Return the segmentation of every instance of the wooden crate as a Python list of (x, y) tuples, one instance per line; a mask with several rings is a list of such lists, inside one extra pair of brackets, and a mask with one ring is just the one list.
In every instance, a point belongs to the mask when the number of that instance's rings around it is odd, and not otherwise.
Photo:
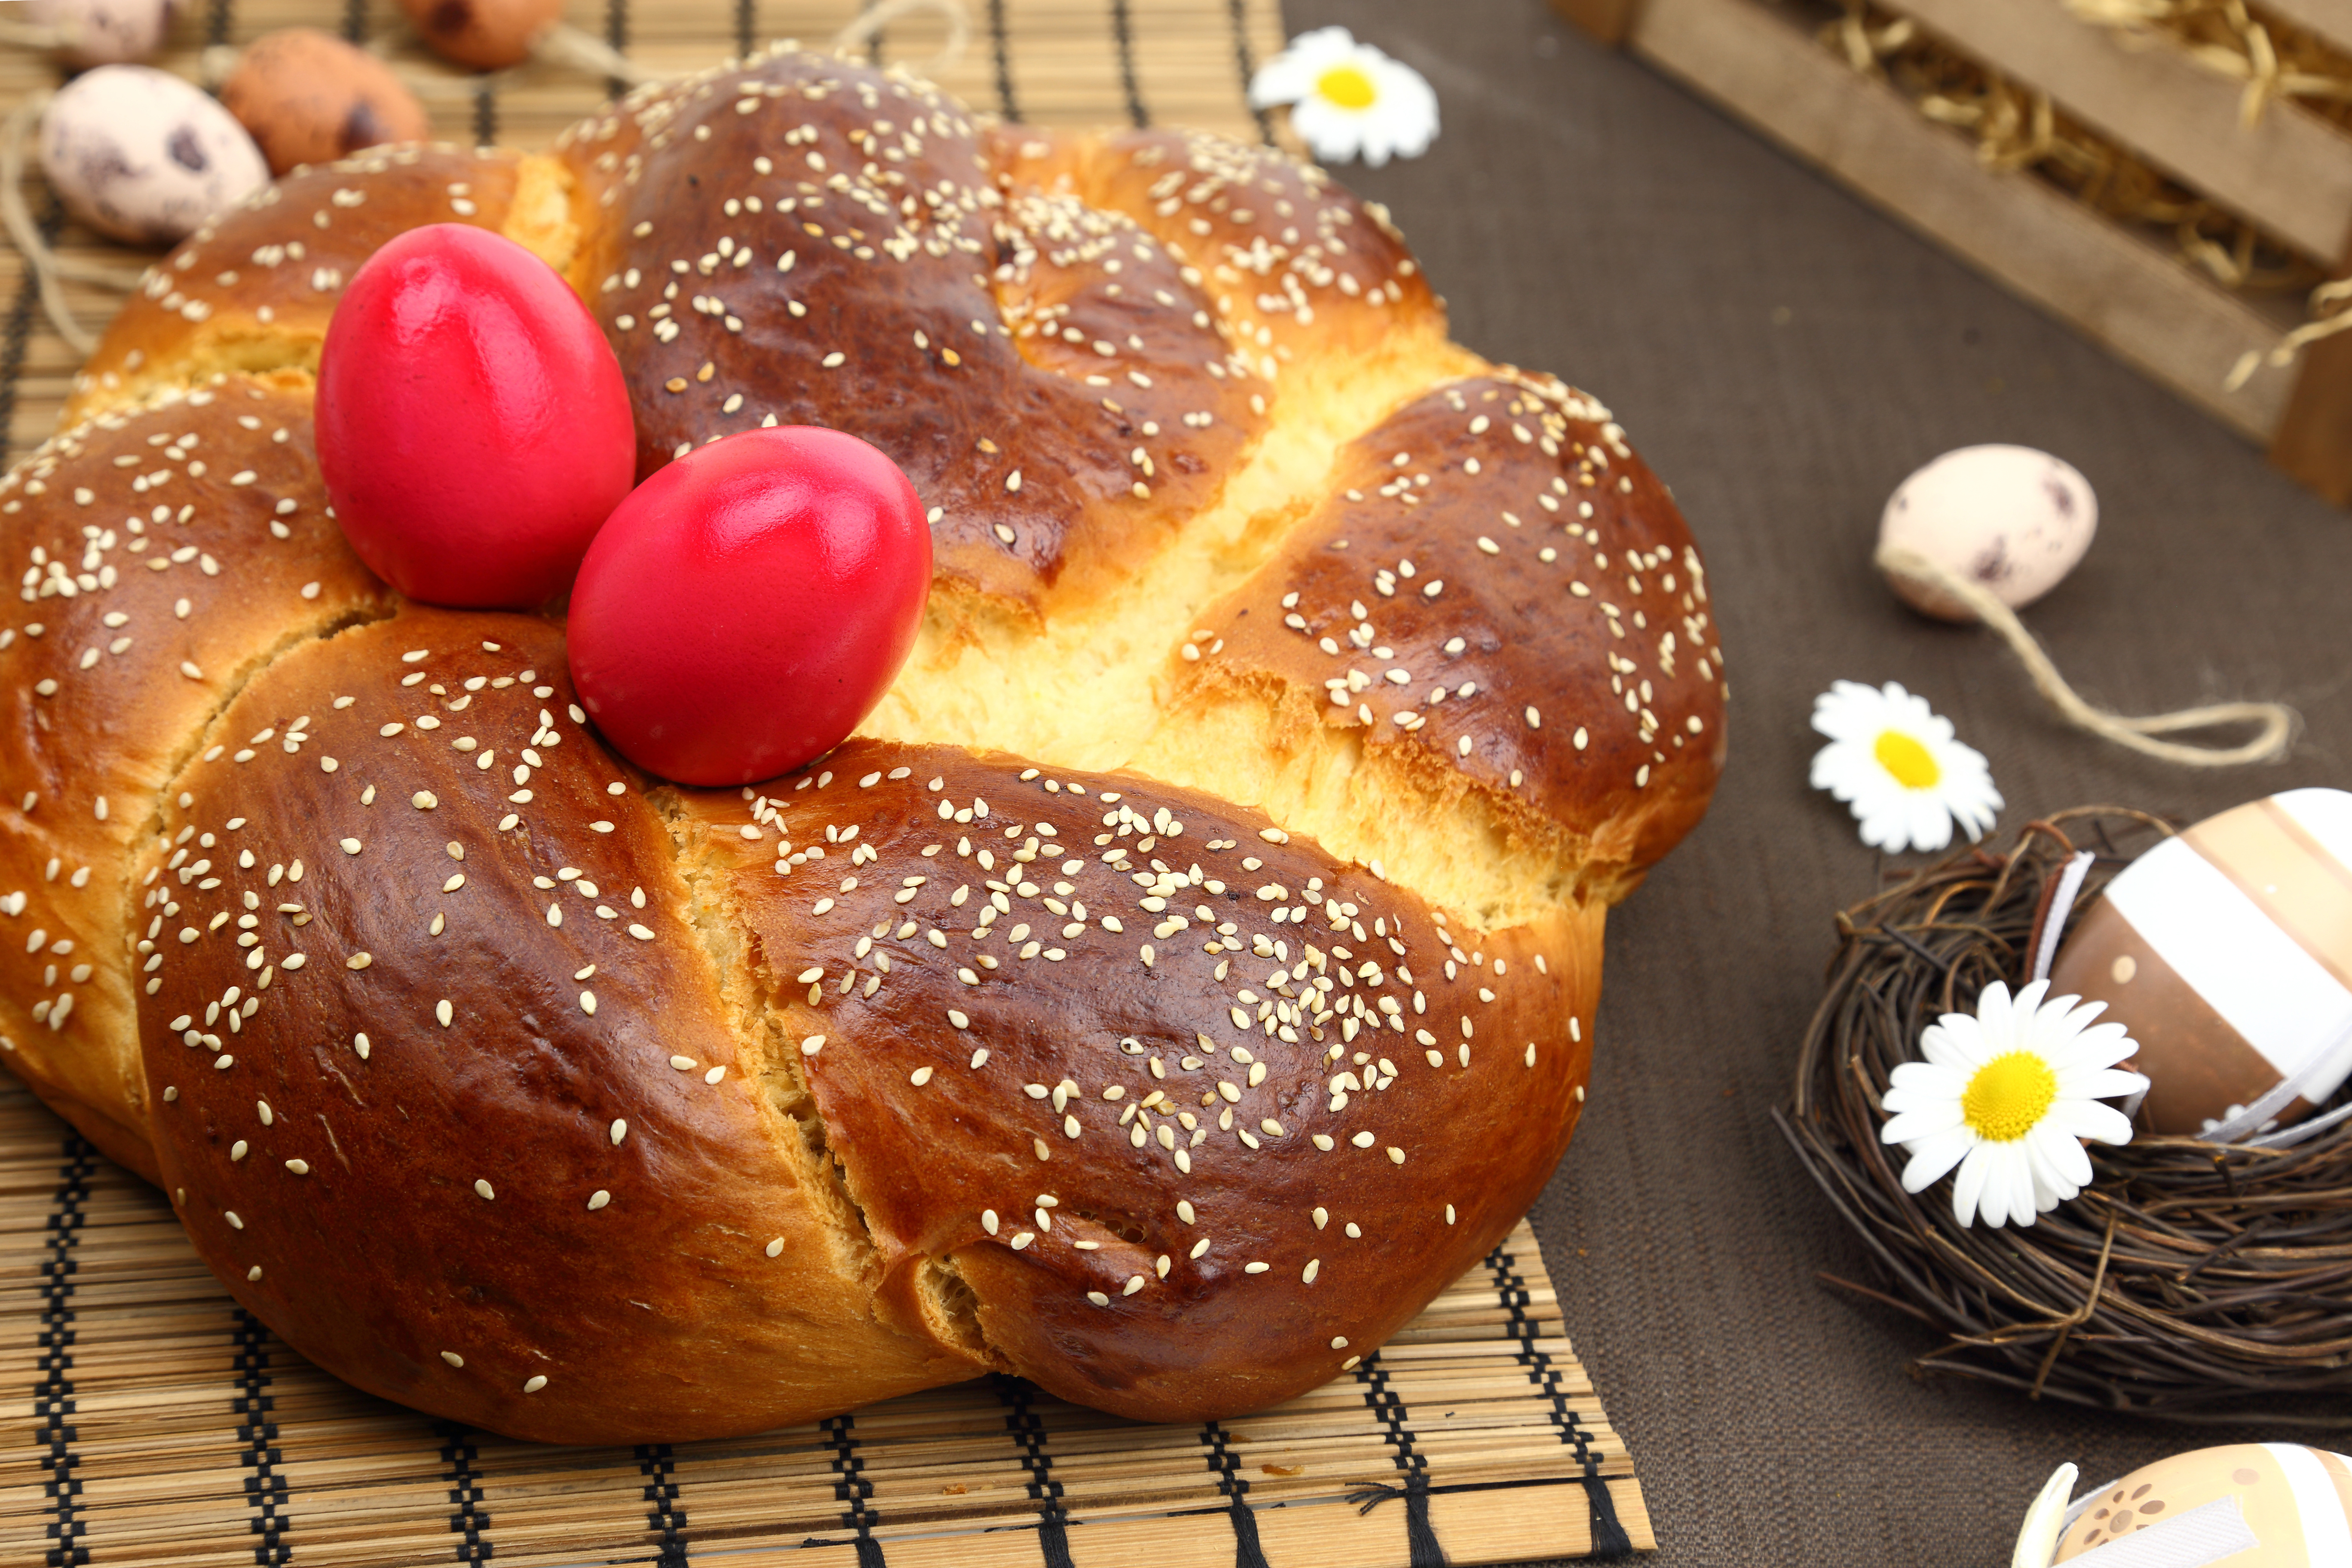
[[(2018, 293), (2048, 310), (2267, 449), (2275, 464), (2338, 505), (2352, 505), (2352, 332), (2311, 344), (2289, 372), (2264, 367), (2232, 390), (2231, 373), (2247, 353), (2267, 355), (2303, 319), (2301, 300), (2264, 300), (2229, 289), (2167, 247), (2083, 205), (2030, 171), (1987, 168), (1968, 136), (1932, 121), (1889, 85), (1857, 73), (1811, 35), (1816, 16), (1772, 0), (1551, 0), (1573, 22), (1688, 85)], [(2047, 96), (2061, 112), (2338, 277), (2352, 269), (2352, 133), (2291, 101), (2272, 100), (2251, 126), (2241, 118), (2242, 86), (2200, 67), (2162, 39), (2126, 37), (2070, 14), (2061, 0), (1881, 0), (1882, 5), (2000, 78)], [(2260, 0), (2256, 7), (2352, 55), (2352, 0)]]

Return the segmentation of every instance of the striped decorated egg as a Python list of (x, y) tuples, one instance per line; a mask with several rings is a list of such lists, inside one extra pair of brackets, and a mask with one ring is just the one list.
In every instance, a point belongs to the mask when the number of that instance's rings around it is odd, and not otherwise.
[(2085, 1568), (2129, 1564), (2133, 1568), (2338, 1568), (2352, 1562), (2352, 1460), (2332, 1452), (2294, 1445), (2264, 1443), (2217, 1447), (2173, 1456), (2132, 1473), (2074, 1505), (2063, 1532), (2054, 1563), (2084, 1562)]
[(2223, 812), (2153, 847), (2118, 875), (2081, 917), (2052, 971), (2052, 990), (2108, 1004), (2106, 1018), (2124, 1024), (2141, 1048), (2133, 1065), (2152, 1081), (2138, 1120), (2151, 1132), (2202, 1134), (2308, 1065), (2322, 1069), (2275, 1118), (2282, 1125), (2304, 1119), (2345, 1080), (2352, 1035), (2352, 793), (2315, 788), (2285, 792)]

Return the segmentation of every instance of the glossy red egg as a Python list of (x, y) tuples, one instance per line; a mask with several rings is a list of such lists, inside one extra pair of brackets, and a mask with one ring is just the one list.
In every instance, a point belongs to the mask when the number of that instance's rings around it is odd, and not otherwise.
[(314, 418), (322, 479), (346, 537), (367, 565), (405, 595), (431, 604), (469, 607), (535, 607), (564, 590), (601, 524), (631, 489), (635, 443), (626, 388), (614, 355), (584, 305), (551, 268), (520, 246), (484, 228), (445, 223), (407, 231), (380, 248), (354, 276), (330, 324), (321, 356)]
[(923, 510), (911, 483), (889, 458), (862, 439), (824, 427), (786, 426), (748, 430), (698, 448), (653, 474), (615, 510), (582, 563), (570, 605), (569, 662), (583, 702), (608, 741), (642, 767), (670, 779), (700, 785), (736, 785), (789, 772), (841, 742), (880, 700), (914, 646), (932, 574), (932, 545)]

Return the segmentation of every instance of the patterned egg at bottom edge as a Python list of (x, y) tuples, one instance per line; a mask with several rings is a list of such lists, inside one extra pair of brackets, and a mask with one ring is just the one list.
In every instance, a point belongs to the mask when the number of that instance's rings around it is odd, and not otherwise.
[[(2203, 1134), (2315, 1058), (2331, 1055), (2352, 1028), (2352, 793), (2315, 788), (2285, 792), (2221, 813), (2156, 846), (2114, 879), (2065, 940), (2052, 973), (2052, 993), (2107, 1003), (2105, 1017), (2124, 1024), (2141, 1048), (2133, 1065), (2152, 1081), (2138, 1121), (2150, 1132)], [(2341, 1056), (2277, 1116), (2282, 1124), (2302, 1120), (2339, 1086), (2346, 1075)]]
[(2336, 1568), (2352, 1563), (2352, 1458), (2297, 1445), (2263, 1443), (2211, 1447), (2176, 1455), (2138, 1469), (2077, 1504), (2061, 1539), (2055, 1563), (2084, 1561), (2088, 1568)]

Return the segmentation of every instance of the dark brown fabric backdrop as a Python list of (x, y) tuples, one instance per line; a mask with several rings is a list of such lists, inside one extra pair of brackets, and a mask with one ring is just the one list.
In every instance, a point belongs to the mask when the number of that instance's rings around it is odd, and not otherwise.
[[(2091, 1485), (2170, 1451), (2251, 1435), (2075, 1415), (1969, 1384), (1913, 1382), (1903, 1363), (1931, 1342), (1916, 1325), (1818, 1287), (1816, 1270), (1870, 1276), (1769, 1121), (1832, 950), (1831, 911), (1874, 889), (1878, 864), (1841, 807), (1806, 788), (1811, 700), (1834, 679), (1905, 681), (1987, 754), (2008, 803), (2002, 831), (2043, 810), (2103, 800), (2198, 816), (2282, 787), (2352, 784), (2352, 647), (2346, 635), (2352, 523), (2269, 469), (2242, 441), (1641, 65), (1590, 45), (1536, 0), (1285, 0), (1291, 30), (1339, 22), (1423, 71), (1439, 93), (1444, 129), (1426, 157), (1340, 176), (1389, 205), (1452, 307), (1456, 334), (1486, 354), (1559, 372), (1602, 397), (1675, 490), (1706, 554), (1731, 667), (1731, 767), (1708, 820), (1612, 921), (1593, 1107), (1534, 1219), (1561, 1291), (1568, 1327), (1635, 1453), (1666, 1565), (2006, 1565), (2018, 1519), (2052, 1467), (2074, 1458)], [(2232, 696), (2280, 697), (2301, 707), (2309, 729), (2285, 765), (2200, 775), (2143, 761), (2060, 727), (1988, 634), (1931, 626), (1899, 607), (1867, 564), (1879, 506), (1908, 470), (1948, 447), (1996, 439), (2044, 447), (2078, 466), (2098, 489), (2103, 526), (2088, 561), (2026, 618), (2087, 696), (2136, 713)]]

